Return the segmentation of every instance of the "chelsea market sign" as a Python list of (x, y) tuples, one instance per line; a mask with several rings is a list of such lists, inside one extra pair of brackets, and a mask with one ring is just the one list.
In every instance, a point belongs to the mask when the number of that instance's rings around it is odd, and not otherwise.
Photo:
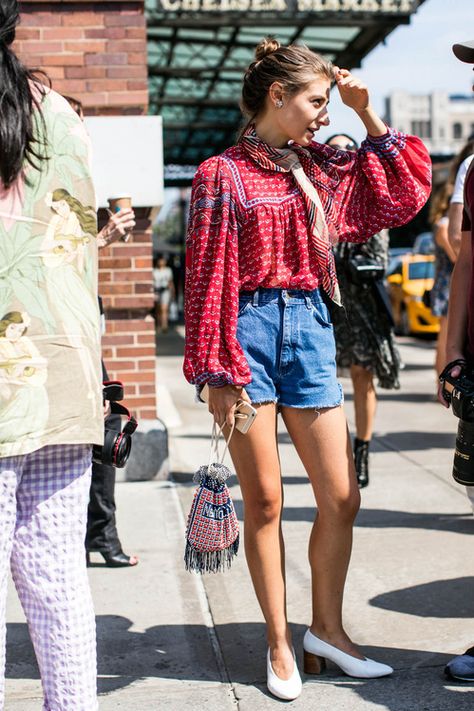
[(230, 12), (260, 12), (283, 11), (316, 12), (320, 11), (389, 14), (410, 14), (415, 10), (418, 4), (417, 0), (157, 0), (163, 11), (200, 12), (213, 12), (217, 13)]

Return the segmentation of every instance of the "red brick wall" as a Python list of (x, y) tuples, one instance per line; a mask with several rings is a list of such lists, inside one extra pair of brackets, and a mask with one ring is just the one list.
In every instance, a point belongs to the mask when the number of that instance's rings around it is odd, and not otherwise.
[(46, 69), (57, 92), (74, 96), (83, 102), (86, 114), (145, 114), (148, 102), (147, 79), (146, 23), (143, 11), (143, 2), (122, 2), (113, 0), (109, 2), (68, 2), (68, 0), (43, 2), (37, 0), (21, 3), (22, 16), (17, 35), (16, 50), (28, 66)]
[[(42, 68), (49, 76), (56, 91), (73, 96), (83, 102), (86, 115), (103, 115), (146, 114), (148, 101), (147, 78), (146, 30), (143, 1), (106, 0), (101, 2), (57, 0), (21, 2), (21, 21), (14, 49), (29, 68)], [(99, 290), (103, 298), (107, 321), (107, 332), (103, 339), (103, 353), (110, 377), (124, 381), (126, 392), (126, 403), (140, 419), (156, 418), (155, 395), (155, 323), (147, 315), (153, 307), (151, 229), (146, 208), (137, 212), (137, 228), (130, 242), (117, 244), (103, 250), (100, 255)], [(108, 218), (102, 209), (99, 215), (99, 227)]]
[[(103, 337), (103, 357), (110, 377), (121, 380), (126, 386), (126, 405), (141, 419), (154, 419), (156, 415), (155, 390), (155, 322), (150, 314), (154, 303), (152, 279), (152, 257), (151, 234), (149, 229), (148, 210), (138, 208), (136, 212), (137, 225), (131, 241), (127, 243), (118, 242), (100, 252), (100, 290), (106, 314), (106, 333)], [(100, 210), (99, 227), (107, 218), (106, 212)]]

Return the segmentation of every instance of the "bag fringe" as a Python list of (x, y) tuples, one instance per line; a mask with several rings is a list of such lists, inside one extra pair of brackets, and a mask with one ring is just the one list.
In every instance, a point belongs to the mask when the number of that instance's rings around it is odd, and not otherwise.
[(184, 559), (186, 570), (199, 573), (214, 573), (223, 572), (231, 567), (232, 560), (237, 555), (239, 547), (239, 535), (227, 549), (212, 551), (199, 551), (193, 548), (188, 541), (186, 544)]

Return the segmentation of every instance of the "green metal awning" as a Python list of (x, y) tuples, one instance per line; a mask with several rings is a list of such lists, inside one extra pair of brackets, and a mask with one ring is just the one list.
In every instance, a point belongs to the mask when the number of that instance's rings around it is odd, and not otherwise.
[(254, 48), (264, 36), (273, 35), (283, 44), (303, 43), (340, 66), (351, 68), (358, 67), (365, 56), (400, 24), (408, 23), (411, 15), (424, 0), (146, 0), (148, 34), (150, 113), (163, 116), (164, 132), (164, 157), (168, 184), (188, 183), (196, 165), (211, 155), (220, 152), (233, 143), (242, 119), (238, 105), (243, 74), (254, 57)]

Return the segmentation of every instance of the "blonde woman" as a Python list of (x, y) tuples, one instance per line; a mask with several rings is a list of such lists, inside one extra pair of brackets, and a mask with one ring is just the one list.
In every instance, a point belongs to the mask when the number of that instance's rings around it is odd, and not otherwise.
[[(425, 203), (430, 189), (430, 158), (420, 140), (388, 129), (371, 107), (367, 88), (355, 77), (302, 46), (281, 47), (273, 38), (262, 41), (244, 77), (241, 103), (247, 122), (237, 145), (201, 164), (194, 179), (187, 241), (185, 374), (190, 383), (210, 386), (209, 409), (218, 425), (231, 425), (236, 404), (243, 397), (256, 407), (259, 413), (248, 435), (234, 434), (230, 449), (244, 499), (246, 555), (255, 590), (267, 625), (267, 687), (276, 698), (295, 699), (302, 690), (286, 614), (285, 551), (281, 527), (283, 496), (276, 432), (277, 414), (281, 414), (312, 485), (318, 508), (309, 543), (312, 589), (313, 617), (304, 639), (305, 671), (319, 674), (325, 658), (334, 660), (347, 674), (358, 677), (384, 676), (393, 672), (390, 666), (366, 659), (346, 632), (342, 620), (343, 591), (352, 547), (352, 528), (360, 499), (339, 385), (336, 378), (334, 334), (327, 302), (341, 303), (331, 246), (338, 241), (362, 241), (382, 228), (407, 223)], [(358, 115), (369, 135), (357, 152), (340, 151), (315, 142), (318, 129), (329, 124), (328, 107), (330, 88), (335, 79), (341, 100)]]

